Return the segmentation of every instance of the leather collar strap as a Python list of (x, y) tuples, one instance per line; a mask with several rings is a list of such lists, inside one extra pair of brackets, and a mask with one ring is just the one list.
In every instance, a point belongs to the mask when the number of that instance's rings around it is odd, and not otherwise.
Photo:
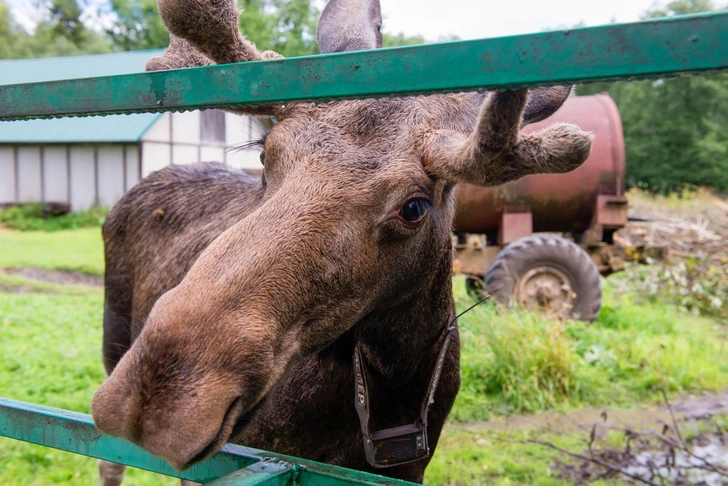
[(355, 405), (360, 422), (363, 438), (365, 454), (368, 462), (373, 468), (385, 468), (413, 462), (429, 457), (430, 453), (427, 431), (427, 423), (429, 408), (434, 402), (434, 398), (441, 375), (446, 355), (448, 351), (457, 319), (477, 306), (489, 299), (489, 294), (456, 316), (450, 319), (444, 330), (444, 337), (434, 370), (430, 380), (427, 393), (422, 403), (418, 420), (412, 424), (371, 432), (369, 427), (370, 419), (370, 410), (369, 395), (365, 370), (365, 362), (362, 355), (360, 344), (356, 344), (354, 354), (355, 382)]
[(422, 403), (418, 420), (412, 424), (371, 432), (369, 427), (370, 417), (369, 395), (365, 371), (365, 365), (359, 344), (356, 345), (354, 355), (355, 379), (355, 405), (359, 418), (363, 435), (365, 455), (369, 464), (375, 468), (386, 468), (419, 460), (428, 457), (430, 453), (427, 432), (427, 421), (430, 404), (434, 403), (434, 396), (438, 385), (445, 359), (455, 327), (453, 317), (445, 328), (444, 339), (439, 353), (434, 371), (431, 377), (427, 393)]

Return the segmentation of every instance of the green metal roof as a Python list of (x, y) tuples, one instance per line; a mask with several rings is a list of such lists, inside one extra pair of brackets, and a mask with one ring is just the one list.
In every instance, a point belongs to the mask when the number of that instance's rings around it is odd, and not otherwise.
[[(55, 143), (138, 142), (144, 134), (162, 115), (158, 114), (133, 114), (131, 115), (112, 115), (104, 117), (78, 118), (0, 122), (0, 144)], [(18, 60), (0, 60), (0, 85), (47, 81), (133, 73), (143, 71), (146, 62), (150, 57), (162, 54), (162, 50), (146, 50), (139, 51), (94, 55)]]

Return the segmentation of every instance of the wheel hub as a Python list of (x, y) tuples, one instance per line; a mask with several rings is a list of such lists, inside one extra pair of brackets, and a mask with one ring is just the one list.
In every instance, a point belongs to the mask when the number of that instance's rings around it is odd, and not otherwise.
[(554, 317), (567, 318), (571, 311), (576, 296), (574, 292), (569, 278), (564, 272), (552, 266), (544, 265), (529, 270), (518, 282), (515, 289), (516, 300), (520, 306), (528, 310), (543, 312), (548, 317)]

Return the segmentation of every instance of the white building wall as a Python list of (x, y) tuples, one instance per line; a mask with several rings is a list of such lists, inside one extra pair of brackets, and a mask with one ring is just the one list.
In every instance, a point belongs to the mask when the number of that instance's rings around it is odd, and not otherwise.
[(224, 147), (219, 147), (209, 146), (203, 145), (200, 150), (200, 154), (199, 161), (206, 162), (218, 162), (222, 163), (225, 162), (226, 153)]
[(42, 200), (42, 177), (41, 154), (40, 146), (22, 146), (17, 148), (17, 183), (18, 199), (20, 203), (29, 202), (33, 202)]
[(110, 207), (121, 198), (125, 191), (125, 180), (124, 147), (120, 145), (111, 145), (109, 146), (101, 146), (96, 149), (96, 164), (97, 176), (96, 203), (102, 206)]
[[(73, 211), (85, 210), (96, 204), (110, 207), (142, 178), (171, 164), (185, 164), (199, 162), (223, 162), (234, 168), (260, 170), (259, 149), (237, 150), (240, 146), (263, 135), (264, 129), (252, 118), (228, 114), (224, 116), (225, 129), (224, 140), (209, 139), (209, 130), (205, 143), (201, 139), (202, 119), (199, 112), (164, 114), (144, 135), (140, 143), (119, 144), (0, 145), (0, 204), (27, 202), (67, 202)], [(206, 123), (207, 128), (217, 125)]]
[(125, 158), (125, 190), (128, 190), (139, 182), (141, 175), (141, 168), (139, 156), (140, 156), (140, 145), (126, 145), (124, 154)]
[(68, 202), (69, 200), (68, 146), (63, 145), (42, 147), (43, 173), (43, 201), (56, 202)]
[(172, 163), (176, 165), (181, 165), (195, 163), (201, 161), (200, 150), (200, 145), (180, 144), (172, 144)]
[(142, 162), (141, 165), (141, 172), (142, 178), (147, 176), (153, 172), (161, 169), (171, 164), (171, 144), (167, 143), (147, 142), (142, 142), (141, 147)]
[(165, 113), (157, 122), (152, 125), (143, 136), (142, 141), (171, 143), (171, 125), (172, 113)]
[(187, 144), (200, 145), (200, 126), (201, 112), (197, 111), (192, 112), (172, 113), (172, 142), (176, 144)]
[(80, 211), (88, 209), (96, 203), (96, 154), (96, 148), (92, 146), (70, 146), (69, 157), (69, 168), (70, 172), (69, 183), (70, 203), (72, 211)]
[(15, 167), (16, 163), (15, 156), (15, 147), (9, 146), (0, 146), (0, 204), (16, 203), (16, 174)]

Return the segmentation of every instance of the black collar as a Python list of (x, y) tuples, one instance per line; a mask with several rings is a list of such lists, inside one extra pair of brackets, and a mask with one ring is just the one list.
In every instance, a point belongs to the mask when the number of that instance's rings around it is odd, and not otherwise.
[(355, 405), (360, 422), (363, 438), (365, 453), (368, 463), (375, 468), (386, 468), (420, 460), (429, 457), (430, 453), (427, 432), (427, 423), (429, 408), (434, 402), (434, 398), (443, 368), (446, 355), (448, 351), (457, 319), (491, 297), (488, 295), (448, 321), (442, 332), (442, 345), (437, 359), (435, 368), (431, 376), (427, 393), (421, 405), (419, 418), (415, 423), (407, 425), (371, 432), (369, 427), (370, 415), (369, 395), (365, 370), (365, 362), (362, 355), (360, 344), (356, 343), (354, 353), (355, 383)]
[(447, 352), (451, 341), (457, 317), (450, 319), (443, 331), (444, 336), (434, 371), (431, 376), (427, 393), (422, 403), (418, 420), (412, 424), (371, 432), (369, 427), (370, 417), (369, 394), (365, 370), (365, 362), (362, 355), (360, 344), (356, 344), (354, 354), (355, 380), (355, 406), (359, 417), (363, 437), (365, 454), (369, 464), (375, 468), (386, 468), (419, 460), (428, 457), (430, 453), (427, 432), (427, 423), (429, 408), (434, 401), (434, 397), (439, 381)]

